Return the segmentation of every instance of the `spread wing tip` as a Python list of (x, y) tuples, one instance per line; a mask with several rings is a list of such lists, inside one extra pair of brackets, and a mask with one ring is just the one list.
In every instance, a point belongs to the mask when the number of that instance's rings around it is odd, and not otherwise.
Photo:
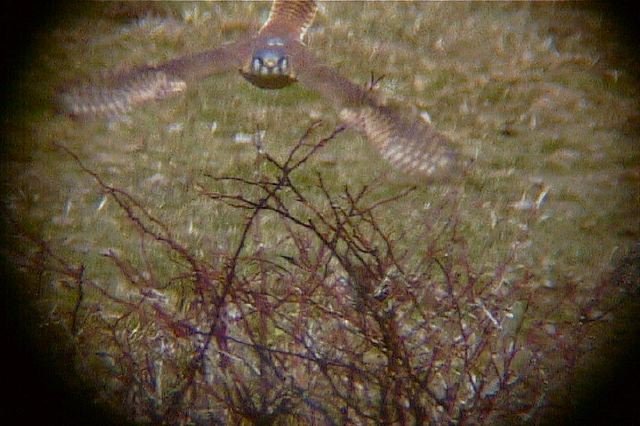
[(96, 84), (84, 83), (65, 88), (59, 91), (56, 97), (56, 102), (61, 112), (74, 116), (113, 116), (124, 115), (140, 104), (169, 97), (186, 90), (186, 82), (181, 79), (169, 76), (164, 72), (151, 70), (147, 72), (136, 72), (124, 75)]
[(454, 176), (459, 170), (461, 165), (458, 157), (452, 148), (451, 141), (444, 135), (428, 124), (417, 121), (411, 121), (389, 111), (382, 107), (367, 106), (359, 108), (345, 108), (341, 110), (340, 115), (341, 119), (364, 134), (369, 142), (375, 147), (383, 158), (394, 168), (408, 175), (433, 179), (443, 177)]

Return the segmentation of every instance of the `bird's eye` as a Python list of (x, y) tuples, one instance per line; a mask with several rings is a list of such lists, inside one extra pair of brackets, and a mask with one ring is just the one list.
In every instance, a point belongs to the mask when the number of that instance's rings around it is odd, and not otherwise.
[(252, 70), (257, 73), (258, 73), (262, 67), (263, 63), (261, 59), (256, 57), (254, 57), (252, 61)]
[(288, 67), (288, 60), (286, 57), (282, 57), (278, 62), (278, 67), (285, 73)]

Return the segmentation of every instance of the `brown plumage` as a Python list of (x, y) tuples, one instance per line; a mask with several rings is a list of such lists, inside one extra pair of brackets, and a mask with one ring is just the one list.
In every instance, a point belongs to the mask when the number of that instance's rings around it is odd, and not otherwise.
[(302, 42), (308, 29), (312, 25), (317, 9), (317, 5), (315, 1), (281, 1), (273, 1), (268, 19), (259, 32), (265, 34), (286, 34), (288, 38), (296, 39)]
[(73, 115), (105, 115), (122, 114), (148, 101), (166, 98), (182, 92), (194, 81), (216, 74), (235, 70), (257, 87), (268, 89), (278, 89), (298, 81), (307, 87), (318, 92), (332, 103), (338, 112), (341, 120), (364, 134), (368, 140), (393, 167), (407, 174), (428, 177), (441, 175), (450, 176), (459, 164), (448, 139), (412, 112), (384, 105), (371, 91), (353, 83), (317, 59), (306, 47), (303, 39), (316, 14), (317, 4), (312, 0), (274, 0), (267, 20), (256, 36), (248, 38), (207, 51), (186, 56), (155, 66), (141, 67), (91, 83), (75, 86), (63, 91), (60, 98), (66, 111)]

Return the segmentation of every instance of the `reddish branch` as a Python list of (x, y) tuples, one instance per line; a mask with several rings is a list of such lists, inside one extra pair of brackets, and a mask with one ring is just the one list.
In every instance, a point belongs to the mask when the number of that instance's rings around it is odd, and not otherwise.
[[(115, 201), (139, 236), (142, 265), (112, 250), (103, 253), (131, 294), (117, 297), (94, 279), (84, 265), (71, 262), (7, 215), (18, 234), (37, 249), (35, 255), (20, 257), (20, 264), (42, 276), (62, 277), (75, 294), (68, 316), (70, 333), (77, 341), (80, 354), (97, 345), (117, 364), (116, 372), (103, 380), (117, 383), (115, 394), (135, 411), (137, 419), (164, 423), (225, 422), (331, 424), (374, 424), (479, 423), (509, 419), (508, 407), (515, 390), (525, 391), (546, 380), (540, 372), (541, 350), (533, 353), (540, 328), (519, 326), (509, 335), (507, 308), (524, 299), (535, 309), (534, 294), (527, 287), (535, 274), (527, 271), (503, 285), (512, 268), (516, 252), (508, 253), (492, 272), (474, 269), (460, 225), (456, 198), (442, 201), (425, 221), (420, 265), (410, 267), (411, 248), (397, 249), (407, 232), (392, 236), (377, 212), (402, 201), (416, 188), (408, 188), (388, 198), (376, 196), (373, 184), (333, 191), (319, 172), (312, 187), (295, 179), (319, 151), (345, 129), (340, 127), (313, 142), (319, 123), (313, 123), (282, 160), (262, 152), (268, 171), (256, 179), (242, 176), (209, 176), (211, 189), (199, 189), (202, 196), (246, 214), (235, 246), (227, 253), (208, 256), (227, 259), (219, 265), (201, 260), (171, 232), (172, 227), (150, 214), (148, 208), (125, 191), (108, 184), (72, 151), (59, 145), (107, 196)], [(148, 253), (182, 259), (174, 276), (164, 277), (154, 270)], [(262, 244), (263, 216), (275, 217), (284, 234), (273, 245)], [(595, 313), (599, 301), (588, 301), (578, 311), (594, 322), (603, 318)], [(538, 409), (541, 395), (518, 400), (524, 411)], [(557, 347), (575, 363), (576, 338)], [(594, 294), (600, 302), (609, 294), (606, 288), (597, 288)], [(282, 244), (296, 251), (285, 254), (277, 252)], [(561, 299), (545, 315), (549, 316), (564, 303)], [(385, 282), (386, 292), (375, 292)]]

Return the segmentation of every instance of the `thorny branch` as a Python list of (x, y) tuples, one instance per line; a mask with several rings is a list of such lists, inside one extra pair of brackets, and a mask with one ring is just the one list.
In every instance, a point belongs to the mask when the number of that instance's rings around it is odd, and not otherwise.
[[(15, 230), (37, 253), (19, 257), (19, 266), (62, 282), (76, 293), (65, 318), (82, 359), (98, 359), (114, 366), (102, 380), (111, 385), (105, 400), (125, 402), (136, 420), (171, 423), (209, 422), (267, 424), (278, 422), (313, 424), (433, 424), (507, 422), (539, 408), (540, 395), (529, 395), (535, 387), (523, 383), (545, 383), (549, 374), (541, 366), (546, 353), (536, 342), (541, 329), (523, 325), (525, 315), (535, 308), (530, 283), (536, 276), (528, 270), (518, 275), (511, 266), (516, 256), (511, 252), (491, 270), (475, 270), (459, 224), (457, 199), (445, 200), (425, 222), (420, 248), (405, 247), (406, 232), (393, 236), (379, 214), (384, 208), (403, 202), (416, 188), (407, 188), (388, 198), (377, 196), (373, 184), (335, 191), (322, 173), (316, 174), (314, 185), (300, 178), (315, 155), (345, 129), (340, 127), (313, 142), (320, 123), (311, 124), (282, 161), (264, 152), (260, 153), (268, 165), (259, 177), (213, 176), (198, 191), (218, 207), (246, 213), (236, 243), (228, 253), (211, 253), (204, 259), (224, 258), (220, 263), (202, 260), (171, 231), (172, 227), (149, 213), (149, 208), (121, 189), (109, 184), (68, 148), (58, 145), (119, 207), (140, 237), (141, 262), (111, 249), (102, 254), (123, 284), (116, 293), (94, 278), (84, 263), (68, 259), (5, 213)], [(167, 277), (152, 269), (151, 255), (183, 259)], [(266, 215), (276, 218), (279, 236), (272, 244), (264, 240)], [(522, 411), (514, 416), (505, 407), (517, 401)], [(587, 314), (595, 310), (596, 302), (590, 301), (581, 310)], [(595, 294), (603, 299), (608, 290), (601, 287)], [(565, 353), (575, 350), (565, 338)], [(518, 304), (528, 304), (528, 309), (517, 311)], [(598, 322), (598, 313), (588, 318)]]

